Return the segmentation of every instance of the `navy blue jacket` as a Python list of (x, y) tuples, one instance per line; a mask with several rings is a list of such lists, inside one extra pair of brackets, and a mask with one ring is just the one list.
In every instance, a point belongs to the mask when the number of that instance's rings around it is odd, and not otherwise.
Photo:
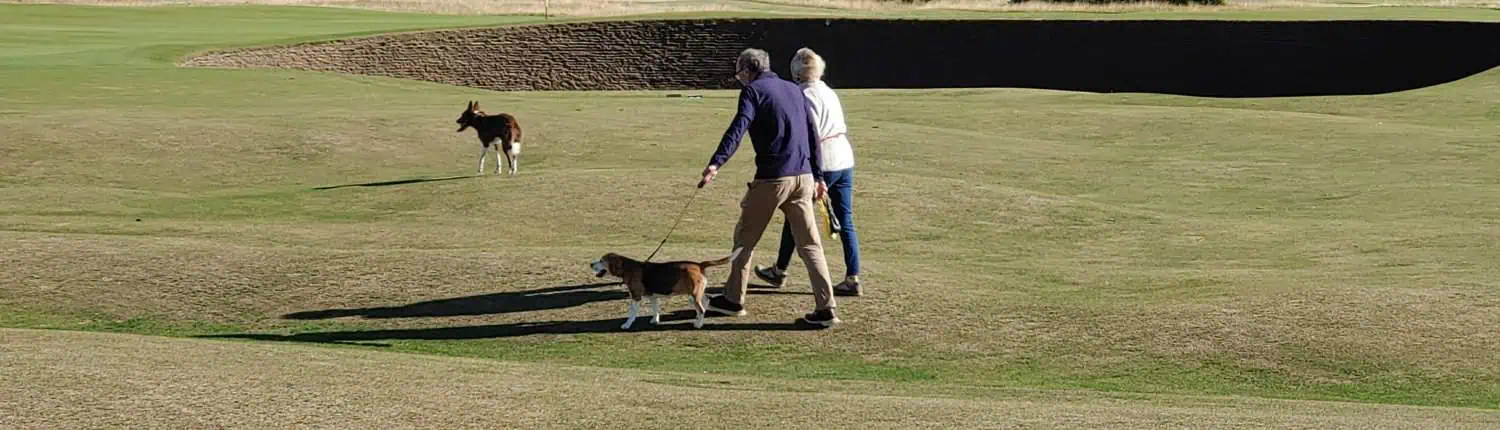
[(765, 71), (747, 85), (740, 93), (737, 113), (708, 164), (722, 167), (736, 151), (744, 135), (748, 131), (755, 152), (756, 180), (810, 174), (822, 182), (816, 126), (811, 115), (811, 106), (798, 85), (780, 78), (774, 72)]

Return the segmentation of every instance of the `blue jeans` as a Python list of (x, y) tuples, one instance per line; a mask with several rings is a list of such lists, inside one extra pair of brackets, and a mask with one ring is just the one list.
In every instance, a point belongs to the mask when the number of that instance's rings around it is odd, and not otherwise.
[[(828, 189), (828, 197), (831, 203), (833, 213), (830, 215), (837, 219), (841, 226), (840, 236), (846, 267), (846, 277), (859, 275), (859, 255), (858, 244), (853, 216), (852, 191), (854, 183), (853, 168), (823, 173)], [(776, 267), (784, 271), (788, 268), (795, 248), (795, 242), (792, 236), (789, 222), (784, 222)]]

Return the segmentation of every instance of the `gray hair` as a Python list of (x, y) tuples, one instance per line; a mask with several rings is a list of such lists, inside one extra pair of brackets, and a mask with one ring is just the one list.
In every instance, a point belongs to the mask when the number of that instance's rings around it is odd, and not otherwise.
[(793, 77), (800, 82), (815, 82), (821, 80), (825, 70), (826, 64), (821, 56), (809, 48), (804, 47), (800, 49), (795, 53), (790, 66)]
[(770, 70), (770, 63), (769, 56), (766, 51), (754, 48), (749, 48), (742, 51), (736, 61), (736, 72), (741, 72), (746, 71), (758, 73), (764, 72)]

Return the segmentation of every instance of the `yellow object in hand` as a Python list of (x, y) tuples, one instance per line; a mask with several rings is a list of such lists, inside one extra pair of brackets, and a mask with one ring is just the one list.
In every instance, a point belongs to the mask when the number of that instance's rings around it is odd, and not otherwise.
[(818, 211), (821, 215), (821, 219), (820, 226), (826, 225), (828, 228), (826, 232), (826, 237), (837, 240), (840, 227), (832, 220), (829, 207), (829, 201), (825, 198), (822, 199), (818, 199), (815, 203), (818, 207)]

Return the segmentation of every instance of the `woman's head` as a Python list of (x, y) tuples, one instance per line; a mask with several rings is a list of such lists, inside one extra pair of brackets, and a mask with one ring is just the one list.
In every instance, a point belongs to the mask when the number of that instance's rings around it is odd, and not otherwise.
[(810, 49), (805, 47), (798, 50), (795, 54), (791, 62), (791, 71), (794, 78), (799, 82), (816, 82), (822, 79), (826, 65), (822, 57)]

